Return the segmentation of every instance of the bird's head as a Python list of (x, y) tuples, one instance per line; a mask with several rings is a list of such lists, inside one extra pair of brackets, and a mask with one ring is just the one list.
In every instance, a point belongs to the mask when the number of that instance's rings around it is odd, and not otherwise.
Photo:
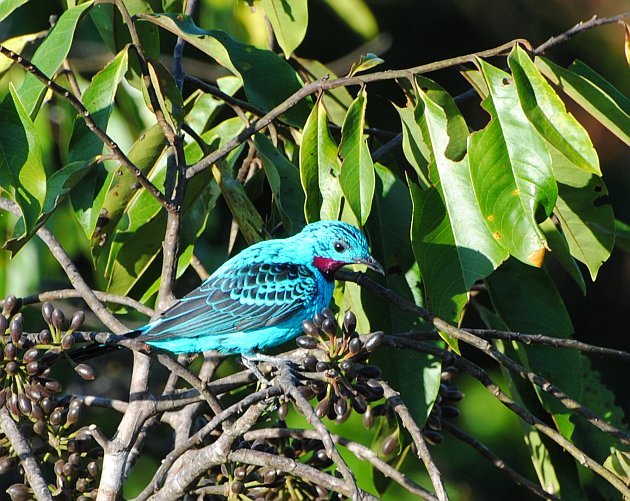
[(371, 256), (366, 238), (358, 228), (340, 221), (325, 220), (307, 225), (295, 238), (301, 241), (308, 242), (313, 250), (312, 264), (328, 278), (332, 279), (334, 272), (345, 265), (354, 263), (363, 264), (380, 273), (385, 274), (382, 266)]

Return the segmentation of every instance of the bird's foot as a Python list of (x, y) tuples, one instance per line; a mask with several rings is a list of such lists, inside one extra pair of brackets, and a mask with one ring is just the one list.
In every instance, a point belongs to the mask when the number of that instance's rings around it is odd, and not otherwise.
[(289, 382), (294, 385), (297, 383), (297, 377), (296, 372), (298, 368), (293, 362), (280, 357), (267, 355), (257, 353), (249, 355), (241, 354), (244, 365), (252, 371), (263, 385), (271, 386), (271, 382), (265, 378), (256, 365), (255, 362), (267, 362), (278, 368), (278, 376), (286, 382)]

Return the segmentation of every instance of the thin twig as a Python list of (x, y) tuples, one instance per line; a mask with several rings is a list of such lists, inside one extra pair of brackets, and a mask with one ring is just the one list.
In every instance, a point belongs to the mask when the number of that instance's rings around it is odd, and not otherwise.
[(5, 406), (0, 409), (0, 428), (8, 439), (13, 449), (16, 453), (24, 469), (24, 473), (29, 484), (33, 490), (35, 498), (40, 501), (52, 501), (52, 495), (42, 474), (39, 461), (36, 458), (31, 447), (22, 434)]
[[(330, 434), (334, 442), (346, 448), (351, 452), (359, 459), (367, 461), (371, 464), (385, 476), (391, 478), (411, 493), (424, 499), (431, 500), (437, 500), (437, 498), (430, 492), (417, 484), (383, 460), (379, 458), (377, 453), (368, 447), (335, 434)], [(245, 441), (252, 442), (259, 439), (297, 438), (311, 440), (319, 440), (320, 438), (317, 432), (313, 430), (278, 428), (266, 428), (258, 430), (254, 430), (246, 433), (243, 437)]]
[(441, 359), (448, 359), (453, 360), (456, 367), (466, 372), (482, 383), (487, 390), (502, 404), (534, 428), (551, 439), (564, 449), (582, 465), (592, 470), (606, 480), (625, 496), (630, 496), (630, 490), (619, 477), (593, 459), (554, 429), (532, 414), (502, 391), (499, 387), (482, 368), (462, 357), (433, 345), (402, 337), (388, 336), (383, 341), (394, 348), (406, 348), (433, 355)]
[(168, 209), (171, 208), (171, 204), (158, 189), (128, 157), (123, 153), (118, 144), (103, 131), (98, 125), (80, 100), (76, 98), (73, 94), (50, 79), (33, 64), (18, 54), (0, 45), (0, 53), (12, 60), (28, 72), (32, 74), (45, 85), (54, 92), (68, 101), (78, 112), (90, 130), (100, 139), (117, 161), (131, 172), (142, 186), (163, 206)]
[[(229, 453), (229, 460), (246, 464), (250, 464), (258, 466), (268, 466), (306, 480), (330, 490), (337, 492), (349, 498), (355, 494), (344, 482), (315, 468), (289, 458), (251, 449), (239, 449)], [(375, 501), (378, 499), (364, 491), (358, 489), (358, 496), (365, 501)]]
[(441, 474), (429, 451), (421, 431), (418, 425), (413, 418), (409, 410), (400, 397), (399, 393), (394, 390), (384, 381), (379, 381), (380, 386), (384, 389), (384, 396), (401, 419), (404, 427), (410, 434), (418, 452), (418, 456), (423, 462), (430, 477), (438, 499), (442, 501), (448, 500), (448, 496), (445, 489), (441, 478)]
[(272, 387), (249, 395), (243, 399), (227, 408), (216, 415), (196, 433), (171, 451), (162, 462), (159, 468), (149, 483), (136, 499), (136, 501), (143, 501), (160, 488), (174, 463), (185, 453), (202, 443), (207, 436), (225, 421), (242, 412), (253, 405), (273, 397), (281, 395), (281, 390), (277, 387)]
[[(46, 301), (76, 298), (82, 298), (81, 293), (75, 289), (61, 289), (59, 290), (47, 291), (20, 298), (22, 305), (28, 305), (42, 303)], [(150, 317), (154, 313), (153, 309), (133, 299), (126, 296), (120, 296), (100, 291), (93, 290), (96, 297), (103, 302), (117, 304), (130, 307)], [(0, 308), (4, 302), (0, 301)]]
[(526, 488), (534, 494), (542, 499), (559, 500), (560, 498), (543, 490), (533, 482), (524, 477), (508, 465), (498, 456), (486, 446), (470, 435), (464, 432), (453, 424), (446, 420), (442, 420), (442, 428), (448, 431), (456, 438), (471, 446), (487, 459), (497, 468), (506, 473), (516, 484)]
[(615, 16), (604, 18), (598, 18), (595, 14), (589, 21), (582, 21), (563, 33), (552, 37), (544, 43), (539, 46), (532, 52), (537, 55), (542, 54), (550, 48), (565, 42), (575, 35), (583, 31), (607, 24), (617, 23), (618, 22), (630, 18), (630, 12), (626, 12)]
[(537, 386), (557, 399), (570, 411), (584, 418), (597, 428), (613, 436), (624, 444), (630, 444), (630, 436), (604, 420), (589, 409), (570, 397), (545, 378), (529, 370), (501, 352), (487, 341), (454, 326), (423, 308), (397, 295), (392, 291), (369, 279), (365, 274), (358, 272), (348, 272), (343, 270), (337, 273), (337, 278), (354, 282), (368, 289), (374, 293), (388, 300), (404, 311), (418, 315), (438, 329), (458, 340), (468, 344), (482, 351), (513, 373)]
[(574, 349), (582, 352), (609, 358), (617, 359), (626, 362), (630, 362), (630, 353), (626, 351), (597, 346), (572, 339), (557, 338), (546, 336), (539, 334), (529, 334), (514, 332), (510, 332), (487, 329), (471, 329), (465, 328), (464, 331), (484, 339), (500, 339), (508, 341), (515, 341), (526, 345), (533, 344), (540, 344), (560, 348)]
[(344, 77), (330, 80), (326, 77), (307, 84), (262, 117), (258, 119), (223, 146), (190, 167), (186, 174), (188, 178), (209, 167), (232, 151), (254, 134), (271, 123), (303, 99), (315, 93), (340, 87), (363, 85), (372, 82), (402, 78), (411, 78), (415, 75), (439, 70), (472, 61), (477, 57), (489, 57), (503, 54), (520, 42), (529, 45), (523, 40), (515, 40), (495, 48), (449, 59), (401, 70), (393, 70), (350, 77)]

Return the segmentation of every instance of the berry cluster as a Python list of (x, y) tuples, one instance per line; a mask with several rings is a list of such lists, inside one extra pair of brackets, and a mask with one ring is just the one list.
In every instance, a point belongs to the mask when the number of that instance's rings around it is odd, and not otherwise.
[(306, 384), (297, 388), (308, 401), (317, 397), (318, 403), (314, 411), (319, 418), (327, 417), (339, 423), (345, 422), (353, 410), (361, 414), (365, 413), (369, 403), (379, 400), (383, 397), (383, 390), (378, 381), (381, 375), (380, 368), (366, 364), (367, 359), (381, 342), (384, 335), (381, 331), (374, 333), (363, 342), (356, 331), (356, 316), (350, 311), (345, 314), (341, 330), (341, 338), (338, 334), (339, 328), (332, 312), (328, 309), (324, 309), (311, 320), (304, 321), (303, 330), (305, 334), (296, 339), (298, 346), (306, 349), (323, 351), (325, 360), (320, 360), (313, 355), (307, 355), (302, 362), (304, 370), (313, 374)]
[[(47, 302), (42, 305), (42, 315), (48, 327), (35, 336), (28, 336), (23, 333), (23, 317), (19, 310), (21, 305), (15, 297), (11, 296), (4, 301), (0, 324), (0, 345), (2, 349), (0, 364), (0, 407), (6, 407), (12, 417), (18, 424), (21, 434), (26, 438), (41, 461), (52, 465), (55, 478), (50, 488), (54, 495), (62, 494), (88, 499), (96, 496), (95, 486), (98, 473), (98, 459), (102, 454), (102, 450), (94, 445), (86, 428), (78, 428), (77, 424), (80, 418), (83, 405), (82, 400), (69, 395), (58, 397), (63, 388), (59, 381), (51, 377), (51, 370), (58, 361), (65, 359), (72, 363), (65, 354), (75, 343), (73, 332), (81, 326), (86, 315), (80, 310), (73, 315), (68, 328), (63, 313)], [(17, 459), (7, 437), (3, 435), (0, 439), (0, 474), (9, 473), (17, 467)], [(31, 499), (33, 494), (26, 483), (15, 483), (7, 491), (12, 500)], [(86, 364), (71, 365), (84, 380), (91, 380), (95, 378), (93, 368)]]

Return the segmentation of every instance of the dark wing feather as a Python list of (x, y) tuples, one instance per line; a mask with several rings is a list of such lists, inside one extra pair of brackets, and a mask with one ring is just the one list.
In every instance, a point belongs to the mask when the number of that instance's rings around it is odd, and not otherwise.
[(148, 340), (168, 339), (174, 337), (194, 337), (202, 335), (223, 335), (239, 331), (245, 331), (278, 324), (303, 308), (310, 302), (317, 292), (317, 281), (312, 271), (306, 266), (287, 263), (254, 263), (249, 265), (220, 270), (200, 286), (163, 313), (161, 317), (141, 329), (142, 337)]

